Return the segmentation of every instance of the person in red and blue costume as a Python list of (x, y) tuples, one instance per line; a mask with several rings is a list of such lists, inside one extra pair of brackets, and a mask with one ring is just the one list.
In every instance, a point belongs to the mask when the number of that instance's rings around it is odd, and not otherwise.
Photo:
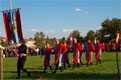
[(76, 65), (76, 63), (79, 68), (80, 66), (80, 53), (82, 52), (82, 48), (81, 44), (76, 41), (78, 40), (74, 38), (73, 49), (74, 54), (73, 52), (74, 56), (73, 55), (74, 59), (73, 57), (74, 61), (73, 59), (74, 65), (72, 69), (74, 69)]
[[(95, 47), (95, 52), (96, 50), (95, 57), (97, 61), (96, 66), (98, 63), (98, 61), (101, 65), (101, 54), (103, 49), (104, 51), (104, 47), (103, 44), (99, 42), (99, 39), (96, 39), (96, 44), (94, 45)], [(105, 54), (105, 51), (104, 52)]]
[(86, 54), (87, 66), (92, 65), (92, 55), (93, 55), (92, 51), (95, 51), (95, 47), (94, 46), (91, 42), (89, 38), (88, 41), (88, 43), (86, 43), (85, 48)]
[(51, 55), (50, 57), (51, 53), (55, 52), (54, 51), (53, 48), (51, 48), (49, 43), (47, 41), (46, 46), (47, 46), (44, 50), (41, 56), (42, 57), (45, 53), (44, 63), (45, 69), (44, 67), (44, 72), (42, 73), (46, 73), (46, 70), (48, 66), (49, 66), (49, 67), (52, 73), (52, 69), (50, 61), (51, 61)]
[(65, 40), (64, 42), (64, 47), (63, 51), (65, 51), (65, 53), (63, 53), (62, 58), (63, 66), (64, 64), (64, 70), (65, 68), (65, 67), (66, 62), (69, 66), (70, 69), (70, 66), (69, 59), (68, 55), (70, 51), (70, 49)]
[(56, 72), (58, 68), (59, 67), (62, 73), (61, 60), (62, 62), (62, 53), (65, 53), (63, 52), (64, 46), (58, 42), (60, 41), (58, 40), (56, 40), (56, 47), (57, 45), (56, 52), (56, 59), (54, 63), (52, 64), (56, 65), (55, 71), (52, 73), (56, 73)]

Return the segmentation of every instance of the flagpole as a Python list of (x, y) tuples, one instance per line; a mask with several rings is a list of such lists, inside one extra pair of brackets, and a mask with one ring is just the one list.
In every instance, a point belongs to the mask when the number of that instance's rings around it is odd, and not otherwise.
[(119, 65), (118, 54), (117, 48), (118, 46), (116, 42), (116, 58), (117, 64), (118, 74), (119, 80), (121, 80), (120, 76), (120, 72)]
[(11, 0), (9, 0), (10, 5), (10, 9), (12, 9), (12, 7)]
[(1, 49), (0, 53), (1, 51), (0, 56), (0, 61), (1, 67), (0, 65), (1, 69), (1, 78), (0, 79), (3, 80), (3, 49), (1, 47), (0, 51)]

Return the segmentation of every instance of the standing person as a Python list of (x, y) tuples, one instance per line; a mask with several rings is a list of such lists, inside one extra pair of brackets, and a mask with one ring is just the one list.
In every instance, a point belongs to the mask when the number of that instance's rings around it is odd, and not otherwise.
[[(101, 59), (100, 56), (101, 58), (102, 48), (104, 51), (104, 48), (103, 44), (99, 42), (99, 39), (96, 39), (95, 50), (96, 50), (95, 57), (97, 61), (96, 66), (98, 63), (98, 61), (101, 65)], [(104, 53), (105, 53), (106, 52), (104, 52)]]
[(27, 73), (28, 75), (28, 77), (30, 77), (30, 73), (24, 68), (24, 65), (26, 60), (27, 52), (26, 54), (27, 48), (27, 47), (23, 42), (19, 48), (18, 47), (18, 52), (19, 56), (18, 59), (17, 68), (18, 78), (20, 78), (20, 69)]
[(45, 73), (48, 66), (49, 66), (49, 67), (52, 73), (52, 69), (50, 61), (51, 61), (51, 56), (49, 55), (53, 52), (54, 52), (53, 48), (51, 48), (49, 43), (47, 41), (46, 46), (48, 47), (45, 48), (43, 52), (41, 58), (43, 55), (44, 54), (45, 54), (44, 63), (45, 68), (44, 69), (44, 73)]
[(76, 41), (78, 40), (74, 38), (74, 43), (72, 44), (74, 44), (73, 48), (74, 56), (74, 61), (73, 59), (74, 65), (72, 69), (74, 69), (76, 65), (76, 63), (79, 68), (80, 66), (80, 52), (82, 52), (82, 48), (81, 44)]
[(68, 59), (69, 48), (65, 40), (64, 42), (64, 47), (63, 51), (65, 51), (65, 53), (63, 53), (63, 55), (62, 59), (64, 66), (64, 70), (65, 68), (65, 64), (66, 62), (69, 66), (70, 69), (69, 57)]
[(36, 56), (38, 56), (40, 51), (40, 50), (37, 46), (36, 48)]
[(95, 47), (94, 46), (91, 42), (89, 38), (88, 41), (89, 42), (85, 45), (86, 57), (87, 62), (87, 66), (92, 65), (92, 51), (95, 51)]
[(56, 59), (54, 63), (52, 64), (56, 65), (55, 71), (52, 73), (56, 73), (56, 72), (58, 68), (58, 65), (62, 73), (61, 61), (62, 59), (62, 53), (64, 46), (58, 42), (60, 41), (58, 40), (56, 40), (56, 45), (57, 45), (56, 49), (57, 47), (56, 54)]

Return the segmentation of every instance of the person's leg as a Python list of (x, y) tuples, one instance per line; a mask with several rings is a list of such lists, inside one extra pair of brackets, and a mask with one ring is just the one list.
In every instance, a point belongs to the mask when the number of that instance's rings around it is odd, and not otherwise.
[(18, 78), (20, 78), (20, 67), (21, 63), (19, 58), (18, 60), (17, 67)]
[(65, 63), (63, 63), (64, 67), (63, 69), (65, 69)]
[(99, 62), (98, 58), (97, 61), (96, 65), (98, 65), (98, 60)]
[(46, 73), (47, 66), (45, 66), (43, 74), (44, 73)]
[(52, 73), (53, 68), (52, 70), (52, 66), (49, 66), (49, 67)]
[(77, 63), (77, 65), (80, 69), (80, 63)]
[(59, 68), (61, 72), (63, 71), (62, 67), (60, 66)]
[(25, 57), (21, 57), (23, 58), (21, 63), (22, 63), (21, 65), (21, 69), (28, 74), (28, 77), (30, 77), (30, 73), (24, 68), (25, 61), (26, 61)]
[(55, 71), (52, 73), (56, 73), (57, 70), (59, 65), (59, 61), (56, 65)]
[(99, 63), (101, 64), (101, 59), (99, 59)]
[(70, 64), (68, 60), (67, 63), (70, 69)]
[(75, 68), (76, 64), (75, 62), (72, 69), (73, 70)]

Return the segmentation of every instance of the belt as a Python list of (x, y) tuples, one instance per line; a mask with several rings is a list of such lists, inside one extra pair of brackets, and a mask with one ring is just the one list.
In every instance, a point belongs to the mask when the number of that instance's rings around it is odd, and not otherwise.
[(23, 53), (24, 54), (20, 54), (20, 57), (27, 56), (27, 55)]

